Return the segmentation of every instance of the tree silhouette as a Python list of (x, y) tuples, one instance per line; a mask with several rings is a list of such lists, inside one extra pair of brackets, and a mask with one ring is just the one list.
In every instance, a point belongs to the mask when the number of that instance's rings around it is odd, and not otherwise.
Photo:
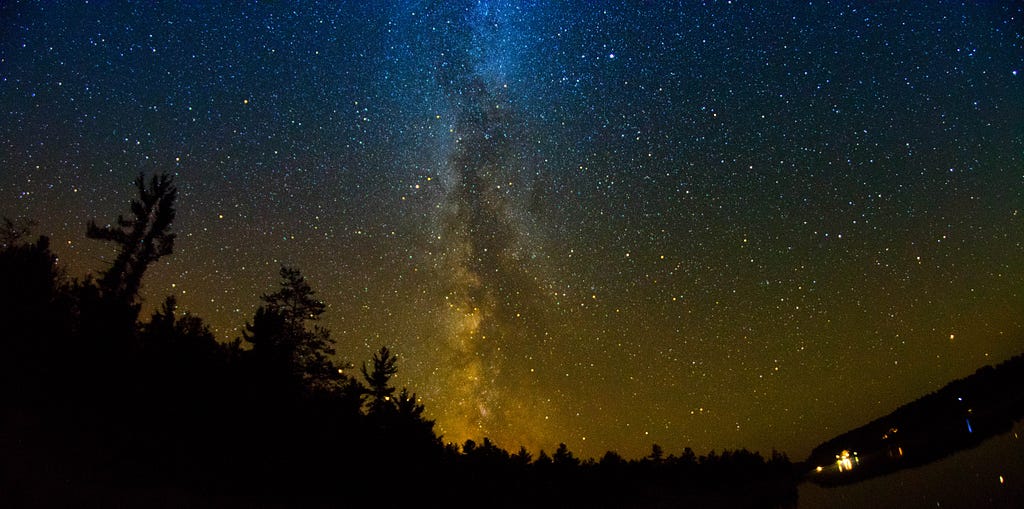
[(5, 216), (3, 219), (3, 223), (0, 227), (0, 249), (8, 249), (20, 244), (22, 240), (30, 235), (32, 228), (37, 224), (33, 220), (21, 218), (11, 219)]
[(114, 242), (121, 250), (112, 265), (99, 280), (101, 289), (110, 296), (118, 297), (130, 303), (135, 301), (144, 273), (148, 266), (163, 256), (171, 254), (176, 234), (169, 231), (175, 216), (174, 204), (177, 194), (172, 177), (166, 174), (154, 174), (147, 187), (144, 176), (140, 174), (135, 182), (140, 197), (132, 200), (130, 205), (131, 217), (118, 216), (116, 225), (98, 226), (95, 220), (88, 220), (86, 237)]
[(650, 461), (657, 464), (662, 462), (664, 458), (664, 453), (663, 449), (660, 445), (656, 444), (652, 444), (652, 449), (650, 455), (646, 458)]
[(37, 401), (42, 401), (41, 388), (44, 383), (53, 382), (52, 373), (60, 369), (51, 357), (58, 353), (60, 340), (66, 335), (68, 322), (60, 292), (62, 272), (57, 263), (57, 257), (49, 250), (49, 239), (41, 235), (34, 243), (24, 242), (30, 233), (31, 222), (14, 222), (5, 218), (0, 231), (0, 325), (0, 396)]
[[(206, 433), (206, 428), (193, 420), (192, 416), (201, 411), (212, 418), (215, 408), (223, 406), (223, 400), (229, 392), (223, 388), (223, 376), (227, 373), (226, 354), (227, 348), (219, 344), (211, 330), (198, 316), (178, 311), (176, 297), (168, 296), (160, 307), (152, 315), (148, 323), (139, 326), (139, 348), (131, 363), (132, 369), (128, 371), (133, 379), (137, 395), (135, 409), (148, 422), (161, 422), (152, 430), (157, 433), (162, 427), (166, 435), (160, 440), (195, 440)], [(167, 434), (167, 428), (174, 430)]]
[(171, 352), (184, 355), (187, 360), (194, 362), (217, 354), (221, 350), (212, 332), (202, 319), (197, 316), (187, 313), (178, 315), (177, 299), (173, 296), (167, 296), (160, 308), (153, 313), (149, 322), (141, 326), (141, 336), (144, 343), (158, 355), (166, 355)]
[(599, 462), (599, 465), (605, 468), (618, 467), (627, 464), (624, 458), (616, 452), (609, 450), (604, 454)]
[[(744, 449), (697, 457), (689, 447), (679, 456), (668, 455), (655, 443), (643, 459), (627, 460), (612, 451), (599, 460), (580, 461), (562, 442), (551, 456), (540, 450), (535, 461), (523, 446), (513, 455), (486, 439), (444, 447), (424, 414), (424, 403), (406, 388), (395, 390), (398, 357), (384, 346), (360, 367), (366, 386), (337, 368), (330, 331), (317, 325), (326, 308), (297, 268), (281, 267), (279, 288), (265, 295), (242, 335), (252, 348), (220, 344), (199, 317), (178, 311), (176, 298), (169, 296), (147, 321), (139, 322), (137, 296), (145, 267), (171, 251), (174, 188), (168, 177), (157, 176), (147, 186), (141, 177), (136, 183), (142, 197), (132, 203), (133, 220), (118, 219), (116, 227), (89, 225), (90, 236), (118, 243), (122, 252), (100, 280), (68, 281), (60, 271), (46, 237), (30, 242), (28, 223), (5, 220), (0, 224), (0, 418), (0, 437), (0, 472), (19, 472), (27, 467), (51, 477), (39, 487), (62, 486), (69, 481), (62, 475), (48, 474), (51, 464), (68, 464), (64, 471), (99, 471), (103, 477), (148, 481), (147, 475), (177, 484), (183, 482), (215, 496), (268, 496), (284, 505), (330, 506), (336, 500), (338, 479), (346, 483), (346, 501), (392, 507), (448, 504), (456, 507), (497, 506), (551, 506), (655, 507), (712, 501), (718, 506), (744, 506), (751, 501), (788, 500), (795, 494), (796, 477), (786, 456), (773, 452), (771, 462)], [(990, 380), (973, 392), (979, 395), (1017, 388), (1019, 376)], [(0, 505), (25, 506), (26, 499), (6, 504), (0, 492)], [(71, 489), (68, 496), (101, 491)], [(209, 505), (183, 499), (174, 505)], [(77, 451), (97, 452), (95, 461)], [(872, 427), (863, 440), (880, 435)], [(75, 505), (56, 498), (54, 506)]]
[(5, 231), (3, 244), (0, 248), (0, 282), (3, 286), (0, 290), (0, 314), (9, 318), (1, 323), (8, 332), (20, 323), (26, 326), (37, 326), (27, 322), (52, 301), (58, 290), (61, 272), (57, 264), (57, 258), (50, 250), (49, 237), (41, 236), (33, 243), (25, 243), (20, 240), (26, 235), (8, 236)]
[(325, 303), (315, 298), (315, 292), (301, 274), (298, 268), (283, 266), (280, 270), (280, 275), (282, 279), (279, 290), (271, 294), (266, 294), (261, 297), (270, 311), (280, 314), (291, 325), (298, 326), (307, 320), (314, 321), (319, 320), (325, 309)]
[(373, 366), (372, 370), (368, 370), (365, 361), (362, 366), (361, 371), (368, 385), (368, 392), (372, 399), (368, 410), (371, 415), (378, 415), (387, 413), (396, 408), (395, 404), (392, 400), (395, 388), (390, 386), (390, 380), (397, 372), (397, 357), (392, 354), (386, 346), (382, 346), (379, 352), (375, 353), (372, 360)]
[(282, 377), (291, 379), (293, 384), (318, 390), (336, 390), (345, 379), (337, 365), (329, 358), (336, 353), (328, 329), (314, 325), (308, 328), (307, 322), (316, 322), (325, 309), (325, 304), (315, 298), (315, 292), (298, 269), (284, 266), (279, 270), (282, 280), (279, 291), (261, 296), (264, 304), (257, 309), (251, 324), (246, 324), (242, 335), (252, 345), (252, 356), (263, 369)]
[(415, 393), (410, 394), (407, 388), (403, 388), (400, 393), (396, 401), (396, 406), (399, 416), (411, 419), (420, 419), (425, 407), (419, 402)]
[(519, 466), (525, 466), (529, 464), (532, 460), (532, 456), (526, 448), (525, 446), (520, 446), (519, 451), (511, 456), (513, 463)]
[(573, 455), (571, 451), (569, 451), (565, 443), (560, 443), (558, 447), (553, 455), (552, 460), (554, 464), (563, 467), (572, 467), (579, 466), (580, 460)]
[(676, 459), (676, 463), (685, 467), (691, 467), (697, 465), (698, 459), (694, 451), (690, 447), (686, 447), (681, 455)]
[(429, 447), (433, 448), (440, 445), (440, 441), (433, 432), (435, 421), (426, 419), (422, 415), (425, 409), (424, 405), (420, 402), (415, 394), (410, 394), (407, 388), (403, 387), (396, 400), (396, 430), (417, 447)]
[(538, 458), (534, 461), (533, 465), (543, 468), (548, 467), (552, 465), (552, 460), (550, 456), (542, 449), (538, 453)]

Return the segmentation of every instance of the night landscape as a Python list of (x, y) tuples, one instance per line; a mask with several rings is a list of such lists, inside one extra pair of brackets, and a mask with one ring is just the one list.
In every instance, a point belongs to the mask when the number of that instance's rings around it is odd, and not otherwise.
[(1024, 214), (1024, 7), (1014, 2), (422, 2), (5, 2), (0, 5), (0, 501), (3, 507), (856, 507), (1018, 507), (1024, 497)]

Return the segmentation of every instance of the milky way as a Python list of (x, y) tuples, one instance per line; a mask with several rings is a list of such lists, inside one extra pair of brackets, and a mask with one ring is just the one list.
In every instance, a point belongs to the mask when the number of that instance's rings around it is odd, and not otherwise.
[(152, 268), (143, 280), (144, 314), (171, 293), (227, 342), (237, 337), (284, 264), (298, 266), (328, 306), (322, 321), (338, 344), (339, 360), (357, 365), (385, 344), (399, 355), (398, 383), (419, 394), (447, 442), (490, 436), (500, 447), (552, 451), (561, 441), (583, 456), (646, 454), (658, 442), (667, 453), (741, 447), (784, 450), (799, 458), (816, 444), (958, 378), (1024, 351), (1024, 7), (1012, 2), (441, 2), (242, 2), (38, 3), (0, 2), (0, 215), (34, 218), (71, 277), (105, 269), (117, 253), (84, 235), (86, 219), (108, 222), (124, 212), (138, 173), (172, 172), (179, 189), (175, 252)]
[(510, 357), (530, 358), (542, 355), (544, 330), (534, 326), (543, 310), (543, 281), (538, 263), (538, 242), (532, 242), (531, 220), (524, 204), (530, 197), (535, 169), (523, 158), (524, 126), (507, 95), (500, 55), (510, 50), (502, 47), (508, 27), (502, 20), (501, 9), (512, 10), (515, 6), (492, 7), (483, 3), (463, 5), (448, 3), (439, 16), (429, 18), (428, 27), (452, 24), (465, 28), (433, 42), (437, 56), (435, 79), (454, 123), (441, 165), (445, 191), (438, 209), (439, 214), (437, 243), (440, 247), (434, 275), (445, 285), (443, 307), (439, 312), (445, 345), (440, 357), (442, 369), (437, 370), (446, 390), (439, 394), (440, 430), (455, 441), (484, 436), (508, 443), (526, 442), (535, 447), (544, 443), (539, 435), (545, 407), (551, 406), (539, 397), (535, 381), (520, 371), (521, 362), (509, 362)]

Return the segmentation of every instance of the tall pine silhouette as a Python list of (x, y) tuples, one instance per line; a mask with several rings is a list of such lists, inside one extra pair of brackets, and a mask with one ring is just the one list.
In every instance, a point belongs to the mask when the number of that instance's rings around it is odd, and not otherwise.
[(87, 223), (87, 237), (113, 242), (120, 247), (120, 251), (112, 265), (102, 276), (99, 281), (101, 288), (106, 295), (120, 298), (130, 303), (135, 301), (146, 269), (161, 257), (171, 254), (176, 235), (169, 230), (175, 217), (174, 203), (178, 194), (172, 178), (166, 174), (155, 174), (147, 184), (144, 176), (140, 174), (134, 182), (140, 197), (132, 200), (130, 206), (131, 216), (127, 218), (119, 214), (115, 225), (99, 226), (93, 219)]

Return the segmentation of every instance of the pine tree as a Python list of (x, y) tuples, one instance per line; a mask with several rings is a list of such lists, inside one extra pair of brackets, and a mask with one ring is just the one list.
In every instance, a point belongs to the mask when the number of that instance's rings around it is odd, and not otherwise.
[(161, 257), (171, 253), (176, 235), (169, 231), (176, 214), (174, 207), (177, 191), (171, 176), (164, 174), (154, 174), (147, 187), (144, 176), (140, 174), (134, 183), (140, 195), (130, 203), (131, 217), (118, 216), (116, 225), (98, 226), (94, 219), (87, 223), (87, 237), (114, 242), (121, 250), (112, 265), (99, 280), (101, 290), (108, 296), (119, 298), (129, 303), (135, 302), (145, 270)]
[(519, 451), (515, 454), (511, 456), (513, 463), (519, 466), (524, 466), (529, 465), (532, 459), (532, 456), (524, 446), (520, 446)]
[(325, 309), (325, 304), (315, 298), (315, 292), (298, 269), (284, 266), (280, 270), (282, 281), (279, 291), (261, 296), (264, 303), (257, 310), (251, 324), (246, 324), (243, 333), (244, 340), (252, 344), (252, 355), (260, 369), (272, 376), (289, 378), (293, 384), (307, 389), (335, 391), (341, 388), (346, 378), (331, 358), (335, 353), (333, 341), (327, 329), (306, 323), (318, 321)]
[(379, 415), (388, 413), (397, 408), (393, 398), (395, 388), (390, 385), (390, 380), (397, 372), (397, 357), (392, 354), (386, 346), (382, 346), (379, 352), (375, 354), (372, 360), (373, 366), (372, 370), (368, 370), (367, 365), (363, 363), (361, 371), (368, 385), (368, 392), (371, 397), (369, 411), (370, 415)]
[(571, 451), (569, 451), (565, 443), (560, 443), (552, 458), (553, 464), (568, 467), (578, 466), (580, 464), (580, 460), (573, 455)]
[(261, 297), (268, 309), (273, 312), (278, 313), (292, 326), (300, 326), (306, 321), (317, 321), (325, 310), (325, 303), (315, 298), (315, 292), (302, 275), (299, 269), (293, 267), (281, 266), (280, 275), (282, 279), (279, 290), (271, 294), (266, 294)]

